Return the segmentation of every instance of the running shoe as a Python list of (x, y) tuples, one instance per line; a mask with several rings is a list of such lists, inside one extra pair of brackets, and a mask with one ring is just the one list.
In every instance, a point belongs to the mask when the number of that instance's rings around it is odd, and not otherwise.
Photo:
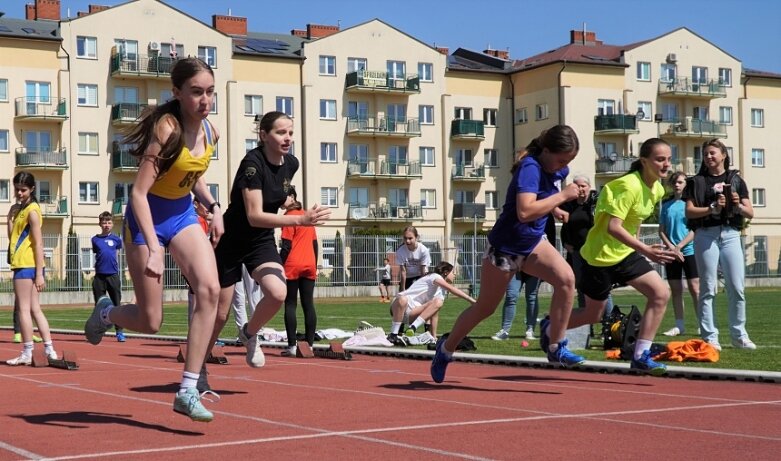
[(106, 331), (111, 325), (105, 325), (101, 319), (101, 312), (106, 308), (112, 305), (111, 299), (107, 296), (102, 296), (96, 303), (92, 313), (86, 322), (84, 329), (86, 338), (91, 344), (96, 345), (100, 343)]
[(250, 367), (257, 368), (263, 367), (265, 364), (265, 358), (261, 348), (259, 338), (257, 334), (249, 335), (246, 330), (247, 324), (245, 324), (240, 331), (240, 337), (247, 350), (246, 362)]
[(737, 340), (732, 339), (732, 344), (735, 348), (753, 350), (757, 348), (756, 344), (750, 339), (746, 336)]
[(430, 371), (432, 379), (437, 383), (442, 383), (445, 377), (447, 366), (453, 359), (452, 355), (448, 356), (443, 349), (446, 337), (442, 336), (437, 342), (434, 356), (431, 364)]
[(525, 339), (528, 340), (532, 340), (536, 339), (534, 335), (534, 328), (530, 326), (531, 327), (527, 327), (527, 329), (525, 333)]
[(668, 371), (665, 365), (652, 360), (650, 351), (645, 349), (639, 359), (633, 359), (630, 364), (630, 369), (655, 376), (659, 376), (663, 375)]
[(508, 340), (510, 336), (509, 332), (503, 329), (500, 329), (496, 334), (491, 337), (492, 340), (501, 341)]
[(15, 333), (13, 337), (13, 342), (16, 343), (20, 343), (22, 342), (22, 338), (21, 333)]
[(664, 332), (663, 335), (670, 337), (673, 337), (678, 336), (684, 334), (684, 331), (683, 331), (677, 327), (674, 327)]
[(201, 422), (210, 422), (213, 418), (213, 414), (204, 407), (201, 403), (202, 396), (196, 388), (189, 388), (185, 390), (177, 392), (175, 396), (173, 408), (175, 412), (188, 416), (194, 421)]
[(718, 340), (716, 339), (717, 340), (713, 340), (707, 341), (706, 339), (706, 343), (707, 343), (716, 350), (720, 352), (722, 351), (722, 348)]
[(36, 343), (40, 343), (44, 340), (40, 337), (35, 335), (33, 335), (33, 342)]
[(12, 366), (30, 366), (32, 363), (32, 356), (22, 354), (15, 358), (6, 361), (6, 364)]
[(548, 329), (550, 322), (550, 317), (546, 315), (544, 319), (540, 323), (540, 346), (543, 352), (547, 354), (549, 353), (550, 339), (548, 333)]
[(547, 353), (548, 361), (552, 363), (558, 363), (565, 367), (570, 367), (579, 365), (585, 362), (585, 358), (572, 352), (567, 348), (568, 340), (565, 339), (558, 343), (558, 347), (556, 351)]
[(58, 355), (54, 349), (53, 348), (50, 352), (46, 353), (47, 358), (50, 360), (58, 360)]
[(295, 346), (289, 346), (286, 348), (281, 352), (281, 356), (286, 357), (296, 357), (297, 351), (297, 346), (293, 345)]
[(123, 331), (121, 330), (117, 330), (116, 333), (116, 340), (119, 342), (124, 342), (126, 341), (126, 337)]

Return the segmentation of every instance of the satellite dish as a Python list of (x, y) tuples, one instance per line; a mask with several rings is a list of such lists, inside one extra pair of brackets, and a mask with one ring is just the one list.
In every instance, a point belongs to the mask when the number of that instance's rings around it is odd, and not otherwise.
[(642, 108), (638, 108), (638, 110), (636, 114), (636, 119), (638, 120), (642, 120), (645, 118), (645, 114)]

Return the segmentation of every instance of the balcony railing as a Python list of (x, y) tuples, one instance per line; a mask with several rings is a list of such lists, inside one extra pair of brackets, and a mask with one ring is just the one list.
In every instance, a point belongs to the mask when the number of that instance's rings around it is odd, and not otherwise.
[(613, 156), (611, 157), (605, 157), (597, 159), (595, 165), (595, 169), (596, 173), (615, 174), (620, 174), (628, 172), (630, 170), (632, 163), (639, 159), (636, 157)]
[(126, 200), (123, 198), (115, 198), (112, 203), (112, 215), (116, 217), (120, 217), (124, 216), (126, 205)]
[(133, 172), (138, 170), (139, 162), (139, 158), (131, 154), (131, 151), (134, 145), (115, 142), (112, 149), (112, 169), (116, 172), (131, 171)]
[(469, 139), (482, 140), (485, 138), (484, 133), (484, 122), (481, 120), (470, 120), (456, 119), (451, 122), (451, 139)]
[(395, 119), (378, 116), (377, 117), (355, 118), (348, 118), (346, 132), (351, 135), (362, 136), (378, 136), (401, 137), (416, 137), (421, 135), (420, 126), (418, 119), (414, 118)]
[(423, 216), (423, 210), (420, 203), (411, 203), (403, 205), (386, 203), (369, 202), (361, 204), (350, 204), (348, 208), (348, 219), (355, 221), (404, 221), (421, 220)]
[(717, 80), (696, 81), (686, 77), (669, 80), (660, 80), (658, 88), (659, 94), (670, 97), (690, 97), (717, 98), (726, 97), (726, 89), (724, 85)]
[(385, 92), (405, 94), (406, 93), (420, 93), (420, 80), (417, 74), (404, 74), (400, 76), (395, 76), (383, 71), (376, 71), (361, 70), (348, 73), (345, 80), (345, 89), (349, 92)]
[(455, 203), (453, 206), (453, 213), (452, 217), (454, 220), (465, 221), (472, 221), (476, 219), (479, 223), (485, 220), (486, 212), (486, 205), (478, 203)]
[(659, 131), (662, 137), (680, 137), (703, 138), (710, 138), (714, 137), (727, 138), (726, 126), (714, 121), (701, 119), (695, 119), (691, 117), (687, 117), (682, 119), (665, 120), (659, 123)]
[(484, 165), (463, 165), (457, 164), (452, 167), (451, 178), (454, 181), (481, 182), (485, 180), (485, 169)]
[(639, 133), (637, 126), (637, 120), (635, 115), (613, 114), (608, 115), (596, 115), (594, 121), (594, 130), (596, 135), (606, 135), (615, 134), (619, 135), (630, 134), (635, 134)]
[(20, 97), (15, 99), (15, 117), (17, 120), (62, 122), (68, 118), (67, 113), (66, 98), (53, 99), (48, 97)]
[(365, 160), (361, 161), (357, 160), (349, 160), (347, 167), (347, 175), (350, 177), (366, 177), (373, 178), (376, 174), (376, 160)]
[(154, 54), (149, 55), (131, 54), (121, 54), (116, 52), (111, 55), (110, 64), (110, 74), (113, 76), (146, 78), (162, 78), (169, 79), (171, 71), (178, 59)]
[(22, 167), (30, 169), (59, 169), (63, 170), (68, 168), (67, 161), (66, 149), (52, 150), (49, 148), (40, 148), (33, 150), (26, 147), (16, 148), (16, 167)]
[(422, 173), (420, 161), (404, 162), (395, 162), (384, 160), (380, 162), (380, 170), (377, 175), (379, 177), (389, 177), (399, 179), (422, 178)]
[(42, 212), (43, 217), (54, 218), (63, 218), (68, 216), (68, 201), (66, 196), (42, 196), (37, 199)]
[(135, 123), (143, 111), (148, 106), (147, 104), (133, 103), (120, 103), (112, 105), (111, 119), (113, 124), (117, 125), (122, 124), (130, 124)]

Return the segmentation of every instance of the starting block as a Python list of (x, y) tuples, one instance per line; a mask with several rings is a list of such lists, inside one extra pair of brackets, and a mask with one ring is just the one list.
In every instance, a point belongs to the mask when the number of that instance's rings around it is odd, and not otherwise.
[(296, 358), (310, 358), (314, 357), (332, 359), (347, 360), (351, 360), (352, 356), (349, 351), (345, 351), (341, 343), (337, 342), (333, 342), (329, 344), (329, 348), (327, 350), (321, 349), (312, 349), (308, 343), (304, 342), (300, 342), (297, 346)]
[[(204, 363), (215, 364), (227, 364), (228, 360), (223, 351), (221, 346), (214, 346), (212, 351), (206, 359)], [(184, 364), (187, 353), (187, 345), (182, 343), (179, 347), (179, 351), (177, 355), (177, 362)]]
[(44, 367), (49, 366), (51, 367), (69, 370), (78, 370), (79, 366), (77, 360), (77, 355), (73, 352), (67, 351), (63, 351), (61, 359), (52, 359), (48, 358), (43, 350), (39, 349), (33, 351), (32, 360), (32, 367)]

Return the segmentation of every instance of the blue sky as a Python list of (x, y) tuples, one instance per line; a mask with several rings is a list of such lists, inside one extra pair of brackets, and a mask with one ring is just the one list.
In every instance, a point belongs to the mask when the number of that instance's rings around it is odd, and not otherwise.
[[(247, 17), (250, 31), (286, 33), (295, 28), (304, 29), (307, 23), (326, 24), (341, 24), (343, 29), (374, 18), (378, 18), (428, 44), (449, 47), (451, 51), (459, 47), (480, 51), (490, 46), (495, 49), (509, 49), (511, 58), (524, 58), (568, 43), (570, 30), (586, 28), (607, 44), (627, 44), (655, 37), (680, 27), (687, 27), (741, 61), (745, 67), (781, 74), (781, 2), (770, 0), (723, 0), (659, 2), (627, 0), (554, 0), (536, 1), (500, 0), (371, 0), (167, 0), (168, 4), (211, 25), (211, 14), (229, 14)], [(62, 15), (87, 10), (87, 4), (116, 5), (125, 2), (116, 0), (61, 0)], [(7, 17), (24, 18), (24, 4), (35, 0), (1, 0), (0, 7)]]

